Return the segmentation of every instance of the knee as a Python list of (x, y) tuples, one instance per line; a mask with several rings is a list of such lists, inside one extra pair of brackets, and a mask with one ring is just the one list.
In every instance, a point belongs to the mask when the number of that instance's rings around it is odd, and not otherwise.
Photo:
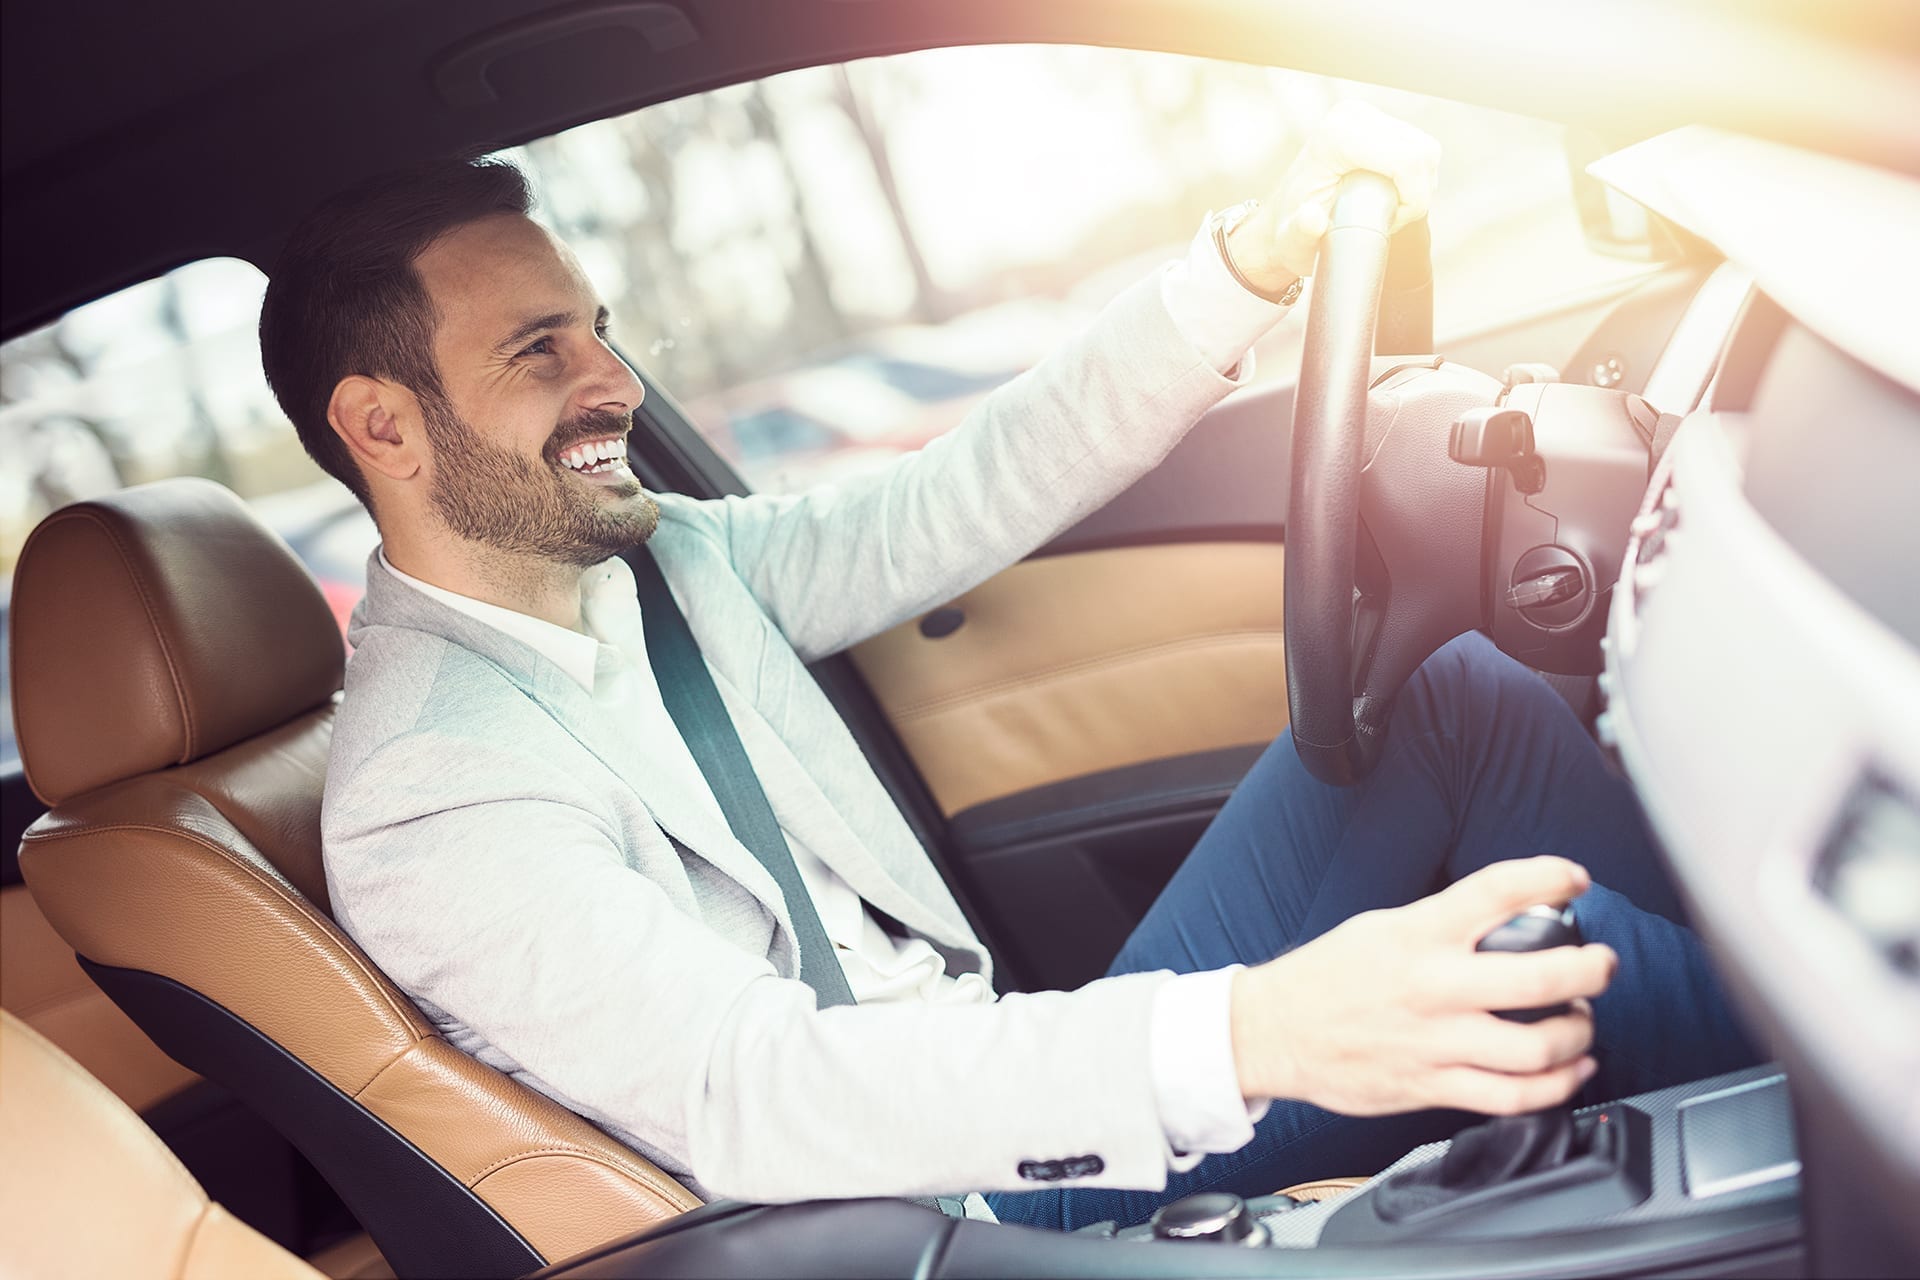
[(1458, 734), (1496, 708), (1514, 709), (1537, 697), (1557, 702), (1559, 696), (1533, 672), (1501, 651), (1483, 632), (1469, 631), (1442, 645), (1418, 668), (1406, 687), (1408, 708), (1430, 728)]
[(1515, 673), (1526, 674), (1526, 669), (1502, 652), (1485, 633), (1475, 630), (1463, 633), (1439, 647), (1421, 668), (1423, 672), (1431, 670), (1435, 678), (1457, 683), (1480, 684), (1496, 683), (1511, 677)]
[(1449, 709), (1458, 710), (1478, 704), (1508, 678), (1510, 672), (1521, 669), (1480, 631), (1469, 631), (1448, 641), (1427, 658), (1409, 679), (1407, 688), (1417, 701), (1445, 720)]
[(1543, 691), (1556, 698), (1536, 673), (1505, 653), (1486, 635), (1479, 631), (1469, 631), (1441, 646), (1416, 673), (1416, 679), (1424, 678), (1450, 689), (1466, 691), (1473, 695), (1484, 696), (1510, 690), (1528, 693)]

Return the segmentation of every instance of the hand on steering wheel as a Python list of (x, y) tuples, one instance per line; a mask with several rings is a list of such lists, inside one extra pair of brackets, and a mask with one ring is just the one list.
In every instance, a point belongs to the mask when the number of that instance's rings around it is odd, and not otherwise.
[(1337, 194), (1343, 177), (1357, 171), (1373, 172), (1388, 179), (1396, 193), (1391, 232), (1425, 218), (1436, 180), (1440, 151), (1438, 142), (1424, 131), (1388, 115), (1362, 101), (1350, 99), (1338, 103), (1316, 124), (1273, 192), (1250, 217), (1234, 228), (1229, 237), (1234, 264), (1259, 288), (1276, 294), (1297, 278), (1313, 275), (1316, 253), (1331, 224)]

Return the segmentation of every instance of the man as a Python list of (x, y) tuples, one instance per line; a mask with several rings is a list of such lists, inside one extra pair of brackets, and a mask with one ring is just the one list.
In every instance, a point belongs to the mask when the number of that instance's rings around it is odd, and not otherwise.
[[(1409, 683), (1386, 762), (1363, 789), (1333, 794), (1305, 779), (1284, 738), (1249, 778), (1116, 963), (1115, 975), (1075, 992), (993, 996), (988, 956), (803, 664), (949, 600), (1096, 508), (1157, 462), (1206, 408), (1237, 385), (1244, 353), (1298, 292), (1342, 173), (1372, 168), (1397, 182), (1403, 221), (1423, 216), (1436, 154), (1425, 135), (1362, 107), (1332, 114), (1265, 206), (1197, 236), (1185, 259), (1123, 295), (1083, 337), (991, 397), (952, 433), (879, 473), (806, 494), (701, 502), (644, 492), (624, 463), (639, 381), (607, 344), (608, 317), (569, 252), (531, 219), (521, 178), (503, 165), (450, 163), (375, 184), (326, 205), (289, 242), (262, 311), (262, 353), (273, 386), (313, 456), (365, 500), (381, 529), (334, 741), (323, 820), (329, 886), (338, 920), (459, 1046), (589, 1117), (705, 1193), (761, 1200), (991, 1191), (1002, 1217), (1068, 1227), (1107, 1216), (1136, 1221), (1164, 1197), (1209, 1185), (1253, 1191), (1388, 1160), (1438, 1122), (1341, 1119), (1440, 1107), (1511, 1113), (1560, 1103), (1594, 1075), (1592, 999), (1608, 988), (1617, 953), (1601, 944), (1522, 957), (1475, 955), (1476, 939), (1528, 905), (1580, 896), (1588, 873), (1541, 850), (1582, 853), (1609, 885), (1581, 902), (1588, 931), (1693, 985), (1641, 981), (1614, 996), (1622, 1043), (1656, 1042), (1652, 1063), (1612, 1071), (1609, 1086), (1720, 1067), (1725, 1013), (1627, 797), (1544, 686), (1481, 647), (1453, 645)], [(735, 836), (661, 700), (624, 551), (645, 542), (688, 620), (806, 890), (797, 907)], [(856, 1005), (818, 1008), (794, 921), (816, 913)], [(1525, 1026), (1487, 1011), (1563, 1001), (1572, 1012)], [(1657, 1031), (1669, 1024), (1715, 1028), (1696, 1053)]]

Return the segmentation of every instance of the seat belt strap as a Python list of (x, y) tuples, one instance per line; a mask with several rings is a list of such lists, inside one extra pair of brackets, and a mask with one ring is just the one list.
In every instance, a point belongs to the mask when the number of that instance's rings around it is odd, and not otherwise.
[(782, 894), (798, 943), (801, 978), (815, 991), (819, 1008), (855, 1004), (854, 997), (768, 800), (756, 776), (695, 639), (650, 550), (643, 545), (622, 554), (634, 573), (648, 652), (664, 704), (716, 798), (733, 834), (771, 874)]
[[(648, 654), (665, 706), (719, 803), (736, 838), (764, 865), (781, 890), (800, 947), (800, 977), (815, 991), (818, 1008), (857, 1003), (777, 821), (689, 627), (650, 550), (643, 545), (621, 555), (634, 572)], [(909, 1202), (959, 1220), (965, 1217), (963, 1200), (956, 1197), (907, 1197)]]

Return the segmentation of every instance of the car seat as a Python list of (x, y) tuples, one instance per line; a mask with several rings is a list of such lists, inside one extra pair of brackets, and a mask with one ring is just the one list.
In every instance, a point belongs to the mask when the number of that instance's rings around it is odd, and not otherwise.
[(455, 1049), (330, 919), (320, 840), (320, 808), (328, 745), (345, 662), (339, 633), (325, 600), (294, 554), (229, 491), (206, 480), (178, 479), (141, 486), (54, 512), (30, 536), (15, 570), (12, 604), (12, 683), (21, 756), (30, 786), (51, 807), (22, 840), (21, 869), (40, 906), (96, 982), (170, 1055), (241, 1097), (300, 1148), (347, 1203), (399, 1275), (516, 1276), (698, 1206), (698, 1199), (648, 1161), (564, 1108)]
[(15, 1276), (113, 1276), (135, 1280), (325, 1280), (320, 1273), (209, 1201), (205, 1193), (150, 1129), (100, 1082), (12, 1014), (0, 1011), (0, 1143), (7, 1155), (0, 1167), (0, 1202), (7, 1206), (8, 1230), (0, 1236), (0, 1274)]

